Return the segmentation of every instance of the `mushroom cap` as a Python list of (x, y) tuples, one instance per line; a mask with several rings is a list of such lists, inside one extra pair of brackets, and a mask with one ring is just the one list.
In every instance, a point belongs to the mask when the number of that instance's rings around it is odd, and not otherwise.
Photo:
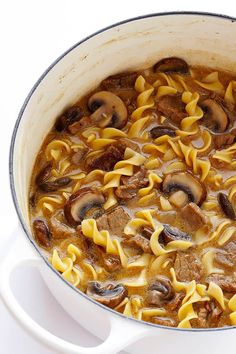
[(64, 213), (67, 220), (71, 225), (78, 225), (85, 217), (87, 212), (91, 209), (95, 207), (100, 207), (105, 201), (105, 199), (103, 195), (100, 191), (96, 189), (92, 189), (88, 187), (85, 187), (70, 196), (64, 207)]
[(207, 192), (206, 193), (206, 188), (198, 179), (187, 172), (181, 172), (177, 173), (173, 173), (166, 175), (166, 176), (162, 184), (162, 188), (163, 192), (169, 195), (170, 195), (175, 192), (181, 190), (188, 196), (188, 201), (191, 202), (198, 204), (196, 205), (201, 205), (204, 200), (205, 200)]
[(95, 300), (108, 307), (113, 308), (117, 306), (128, 294), (128, 292), (126, 288), (121, 284), (113, 285), (115, 284), (102, 285), (104, 284), (94, 281), (90, 281), (87, 285), (87, 289), (86, 294)]
[(56, 191), (61, 188), (66, 186), (71, 182), (71, 178), (67, 177), (61, 177), (53, 181), (41, 183), (39, 186), (40, 189), (45, 192), (52, 192)]
[(221, 133), (225, 131), (227, 128), (229, 121), (228, 117), (225, 111), (221, 105), (213, 99), (208, 98), (201, 103), (201, 106), (205, 112), (204, 116), (203, 121), (207, 127), (217, 133)]
[(179, 240), (187, 241), (191, 241), (192, 240), (190, 236), (186, 233), (182, 231), (175, 227), (171, 227), (171, 226), (167, 224), (163, 224), (164, 228), (160, 236), (161, 240), (163, 240), (163, 243), (166, 244), (172, 241)]
[(49, 248), (51, 245), (51, 238), (52, 236), (47, 225), (44, 221), (39, 219), (35, 219), (32, 226), (33, 226), (33, 230), (35, 238), (40, 245), (45, 248)]
[(227, 218), (229, 218), (233, 220), (236, 220), (236, 214), (233, 207), (228, 198), (227, 195), (221, 192), (219, 192), (217, 198), (219, 203), (222, 210)]
[(167, 277), (161, 275), (156, 277), (153, 283), (149, 286), (148, 291), (147, 298), (147, 302), (151, 305), (161, 306), (162, 305), (166, 303), (173, 298), (175, 294), (170, 281)]
[(55, 124), (55, 129), (60, 132), (64, 130), (70, 125), (73, 123), (78, 122), (76, 121), (80, 120), (83, 115), (83, 111), (81, 107), (76, 106), (72, 106), (63, 113), (57, 120)]
[(37, 175), (35, 181), (37, 185), (41, 185), (39, 184), (43, 183), (49, 179), (51, 173), (52, 167), (53, 165), (51, 161), (49, 161), (40, 171)]
[(155, 72), (173, 72), (188, 73), (189, 70), (188, 65), (183, 59), (175, 57), (167, 57), (169, 58), (164, 58), (156, 63), (153, 68)]
[(90, 117), (93, 122), (97, 125), (102, 128), (107, 127), (113, 127), (119, 129), (123, 128), (126, 125), (128, 117), (126, 107), (123, 101), (115, 94), (108, 91), (100, 91), (91, 96), (88, 102), (89, 109), (93, 112)]

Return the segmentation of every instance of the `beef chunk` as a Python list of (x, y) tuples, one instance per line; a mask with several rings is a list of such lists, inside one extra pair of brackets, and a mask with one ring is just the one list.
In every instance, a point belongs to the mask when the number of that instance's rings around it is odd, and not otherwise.
[(127, 139), (119, 139), (116, 143), (111, 145), (104, 151), (97, 155), (93, 156), (87, 158), (85, 163), (88, 170), (99, 169), (103, 170), (104, 171), (109, 171), (113, 170), (114, 167), (117, 162), (124, 159), (124, 157), (125, 149), (128, 147), (134, 150), (139, 150), (139, 149), (138, 145), (132, 142)]
[(89, 149), (86, 147), (79, 149), (78, 151), (74, 153), (72, 157), (72, 161), (75, 165), (79, 165), (82, 161), (87, 153)]
[(138, 144), (128, 139), (122, 138), (123, 139), (119, 139), (116, 144), (117, 148), (124, 154), (124, 153), (127, 147), (128, 148), (129, 148), (137, 152), (140, 152), (140, 148)]
[(216, 274), (214, 274), (207, 277), (206, 280), (207, 283), (213, 282), (217, 284), (224, 292), (231, 293), (236, 293), (236, 279), (233, 278), (229, 276), (222, 275)]
[(81, 120), (74, 122), (75, 123), (69, 125), (67, 128), (70, 133), (74, 135), (83, 130), (93, 125), (94, 125), (92, 121), (89, 116), (85, 116), (81, 118), (79, 119)]
[(216, 302), (217, 301), (211, 300), (213, 301), (210, 301), (199, 303), (194, 304), (194, 308), (198, 315), (198, 318), (193, 320), (194, 326), (194, 327), (203, 328), (211, 328), (218, 327), (218, 326), (222, 312), (223, 312)]
[(115, 194), (116, 194), (118, 198), (126, 200), (132, 199), (136, 194), (138, 190), (139, 189), (147, 186), (148, 185), (148, 181), (146, 177), (146, 172), (147, 172), (145, 168), (141, 167), (134, 175), (130, 177), (124, 176), (121, 177), (121, 182), (122, 184), (116, 189)]
[(115, 75), (110, 76), (101, 82), (101, 86), (103, 90), (122, 89), (133, 88), (137, 77), (137, 73), (133, 72), (135, 73), (122, 73)]
[(236, 130), (235, 133), (229, 133), (213, 135), (213, 140), (215, 149), (220, 149), (225, 148), (233, 144), (236, 140)]
[(130, 219), (129, 213), (125, 212), (123, 208), (119, 206), (104, 214), (95, 221), (97, 221), (97, 225), (99, 230), (108, 230), (112, 235), (116, 235), (121, 236), (123, 232), (124, 228)]
[(163, 326), (176, 327), (177, 325), (176, 321), (173, 319), (165, 317), (161, 317), (153, 316), (155, 317), (151, 317), (153, 318), (151, 319), (153, 323)]
[(53, 213), (49, 221), (49, 226), (54, 240), (55, 239), (66, 239), (73, 236), (74, 235), (76, 235), (76, 230), (66, 224), (66, 220), (64, 216), (64, 212), (61, 210), (59, 210), (55, 213)]
[(198, 257), (193, 252), (189, 253), (184, 252), (182, 251), (178, 251), (176, 255), (176, 258), (174, 263), (174, 267), (177, 279), (180, 281), (189, 282), (193, 280), (199, 281), (201, 277), (202, 272), (202, 268), (201, 263)]
[(177, 309), (181, 305), (182, 301), (185, 296), (185, 294), (183, 293), (178, 293), (176, 294), (175, 294), (174, 298), (168, 302), (165, 306), (165, 307), (167, 310), (172, 312), (173, 311)]
[(132, 91), (129, 91), (129, 95), (128, 96), (128, 91), (126, 90), (127, 91), (123, 91), (123, 95), (120, 90), (118, 97), (119, 96), (121, 98), (126, 106), (127, 110), (129, 115), (131, 115), (133, 111), (137, 108), (137, 93)]
[(152, 228), (147, 226), (143, 226), (142, 228), (141, 226), (140, 232), (142, 236), (148, 239), (150, 239), (153, 233), (153, 229)]
[(148, 239), (141, 235), (137, 235), (130, 237), (123, 240), (122, 239), (122, 244), (123, 246), (138, 249), (143, 251), (143, 252), (152, 254), (152, 251), (150, 246), (150, 242)]
[(190, 231), (195, 231), (206, 224), (210, 223), (209, 222), (208, 218), (204, 215), (203, 211), (194, 203), (190, 202), (192, 203), (187, 204), (184, 208), (181, 209), (180, 214), (181, 218), (182, 218), (185, 225)]
[(117, 162), (123, 159), (123, 153), (116, 146), (110, 145), (105, 151), (97, 155), (89, 157), (86, 161), (86, 166), (88, 170), (99, 169), (103, 170), (104, 171), (109, 171), (113, 170), (114, 167)]
[(216, 253), (215, 259), (217, 263), (225, 267), (225, 268), (232, 269), (236, 264), (236, 243), (235, 241), (231, 241), (228, 243), (220, 250)]
[(102, 252), (103, 265), (105, 269), (109, 272), (113, 272), (119, 270), (121, 267), (121, 262), (119, 256), (109, 254)]
[(182, 103), (181, 95), (172, 95), (174, 96), (169, 95), (165, 95), (160, 98), (157, 103), (157, 109), (166, 117), (170, 119), (174, 122), (178, 124), (182, 121), (183, 118), (187, 117), (188, 114), (185, 110), (185, 106), (183, 102)]
[(82, 243), (82, 248), (87, 257), (88, 261), (93, 264), (97, 263), (98, 264), (102, 266), (109, 272), (114, 272), (120, 269), (121, 268), (121, 264), (119, 256), (110, 254), (105, 252), (104, 248), (95, 244), (91, 239), (89, 239), (82, 234), (81, 226), (80, 225), (77, 229), (77, 230), (79, 234), (80, 240)]

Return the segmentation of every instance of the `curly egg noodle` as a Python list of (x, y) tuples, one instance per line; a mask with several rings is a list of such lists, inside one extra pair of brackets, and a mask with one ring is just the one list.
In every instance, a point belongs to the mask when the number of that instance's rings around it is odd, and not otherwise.
[[(58, 118), (60, 129), (54, 129), (47, 137), (36, 160), (30, 191), (30, 211), (33, 232), (37, 241), (46, 251), (50, 262), (63, 278), (98, 301), (129, 317), (163, 325), (182, 328), (201, 327), (216, 327), (236, 325), (236, 174), (236, 108), (236, 79), (233, 75), (217, 70), (199, 67), (188, 67), (184, 61), (178, 58), (167, 58), (159, 62), (152, 68), (136, 73), (125, 73), (104, 80), (95, 93), (88, 95)], [(99, 95), (101, 90), (104, 98), (108, 92), (111, 102), (93, 101), (93, 97)]]

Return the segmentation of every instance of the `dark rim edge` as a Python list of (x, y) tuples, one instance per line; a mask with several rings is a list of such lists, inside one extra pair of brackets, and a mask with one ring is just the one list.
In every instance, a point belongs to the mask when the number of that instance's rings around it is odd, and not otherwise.
[(108, 26), (86, 37), (72, 46), (61, 55), (47, 68), (34, 85), (27, 96), (21, 108), (12, 133), (9, 156), (9, 169), (10, 187), (13, 200), (14, 206), (22, 228), (27, 237), (28, 240), (34, 248), (43, 259), (43, 260), (52, 271), (67, 285), (72, 289), (85, 298), (105, 310), (110, 312), (115, 315), (120, 317), (124, 320), (128, 320), (154, 328), (166, 329), (171, 331), (192, 332), (201, 332), (224, 331), (236, 328), (236, 326), (230, 326), (218, 328), (199, 329), (193, 328), (189, 329), (163, 326), (141, 320), (137, 320), (126, 316), (97, 302), (75, 287), (63, 278), (59, 272), (51, 265), (39, 247), (34, 241), (24, 221), (17, 198), (16, 193), (13, 174), (13, 161), (15, 142), (19, 125), (20, 125), (21, 120), (28, 103), (36, 90), (40, 84), (50, 71), (68, 54), (80, 45), (95, 36), (115, 27), (131, 22), (148, 18), (176, 15), (190, 15), (214, 17), (220, 19), (228, 20), (232, 22), (236, 22), (236, 18), (226, 15), (208, 12), (192, 11), (172, 11), (170, 12), (164, 12), (147, 14), (145, 15), (127, 19)]

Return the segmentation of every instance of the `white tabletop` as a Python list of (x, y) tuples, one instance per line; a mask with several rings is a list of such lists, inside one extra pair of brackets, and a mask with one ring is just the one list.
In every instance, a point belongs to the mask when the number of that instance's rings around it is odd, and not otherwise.
[[(166, 11), (183, 10), (190, 10), (216, 12), (236, 16), (236, 5), (229, 0), (213, 2), (202, 0), (195, 1), (183, 0), (174, 1), (148, 0), (143, 1), (137, 0), (116, 1), (106, 0), (92, 1), (66, 0), (15, 1), (9, 0), (1, 3), (0, 16), (1, 73), (0, 78), (1, 95), (0, 114), (0, 150), (1, 162), (0, 173), (1, 188), (0, 219), (1, 223), (0, 242), (0, 260), (12, 243), (11, 231), (18, 225), (10, 194), (8, 178), (8, 153), (11, 133), (20, 108), (27, 94), (34, 83), (51, 62), (63, 52), (81, 39), (94, 32), (117, 21), (144, 14)], [(32, 269), (21, 268), (14, 276), (13, 280), (15, 294), (27, 311), (41, 324), (58, 335), (74, 342), (86, 345), (96, 345), (99, 341), (73, 321), (63, 310), (49, 292), (37, 271)], [(0, 353), (9, 354), (49, 354), (53, 352), (43, 346), (24, 332), (9, 314), (0, 300)], [(229, 352), (226, 347), (224, 352)]]

